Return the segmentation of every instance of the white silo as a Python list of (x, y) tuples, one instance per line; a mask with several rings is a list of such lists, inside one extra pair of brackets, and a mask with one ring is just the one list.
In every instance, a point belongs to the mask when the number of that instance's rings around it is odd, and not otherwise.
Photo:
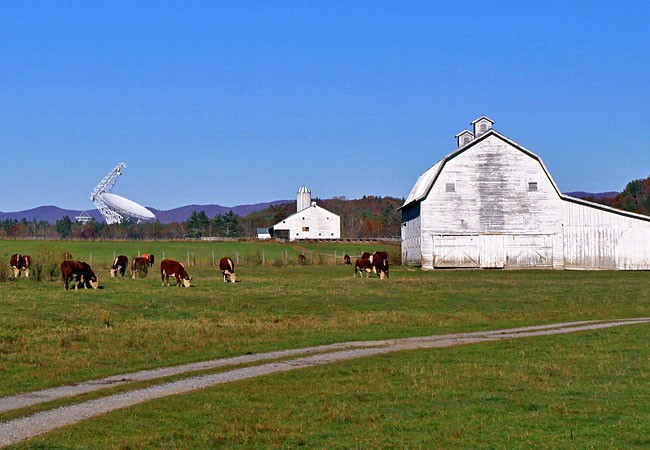
[(297, 195), (297, 212), (301, 211), (311, 206), (311, 192), (309, 188), (305, 186), (301, 186), (298, 190)]

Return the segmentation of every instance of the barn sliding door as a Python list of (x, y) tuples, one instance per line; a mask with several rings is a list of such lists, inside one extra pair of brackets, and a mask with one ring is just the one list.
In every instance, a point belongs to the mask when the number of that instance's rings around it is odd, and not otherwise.
[(480, 260), (480, 268), (503, 268), (505, 265), (505, 258), (504, 235), (480, 235), (479, 238)]
[(479, 240), (477, 235), (433, 235), (433, 266), (436, 268), (472, 268), (479, 267)]

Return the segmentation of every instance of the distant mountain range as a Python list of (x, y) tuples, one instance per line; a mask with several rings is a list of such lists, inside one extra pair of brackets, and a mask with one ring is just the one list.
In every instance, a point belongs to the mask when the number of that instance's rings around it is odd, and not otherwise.
[(606, 192), (596, 193), (592, 193), (580, 191), (574, 192), (569, 192), (565, 194), (570, 196), (583, 199), (590, 198), (610, 198), (612, 199), (618, 196), (619, 192), (612, 191)]
[[(234, 214), (242, 217), (254, 212), (266, 209), (270, 206), (291, 203), (296, 200), (276, 200), (276, 201), (227, 207), (215, 204), (201, 205), (188, 205), (168, 210), (158, 210), (154, 208), (147, 208), (156, 215), (157, 220), (162, 223), (185, 222), (194, 211), (204, 211), (209, 218), (213, 218), (218, 214), (225, 214), (232, 210)], [(12, 212), (0, 212), (0, 220), (13, 219), (21, 221), (23, 218), (30, 222), (35, 219), (37, 221), (45, 221), (52, 224), (67, 215), (74, 221), (75, 217), (81, 215), (83, 211), (63, 209), (56, 206), (48, 205), (22, 211)], [(619, 193), (614, 191), (597, 193), (592, 193), (580, 191), (566, 193), (566, 195), (579, 198), (615, 198)], [(100, 222), (105, 221), (98, 209), (86, 210), (86, 213)]]
[[(227, 207), (215, 204), (203, 205), (188, 205), (168, 210), (159, 210), (152, 208), (147, 208), (156, 215), (156, 219), (162, 223), (182, 222), (187, 220), (194, 211), (204, 211), (209, 218), (213, 218), (218, 214), (225, 214), (232, 210), (234, 214), (242, 217), (254, 212), (266, 209), (270, 206), (296, 202), (294, 200), (278, 200), (276, 201)], [(64, 209), (51, 205), (46, 206), (42, 206), (27, 210), (14, 212), (0, 212), (0, 220), (16, 220), (21, 221), (25, 219), (30, 222), (34, 220), (39, 221), (45, 221), (52, 224), (61, 219), (66, 215), (74, 221), (75, 217), (80, 215), (85, 211)], [(104, 220), (101, 214), (96, 208), (85, 212), (99, 222), (103, 222)]]

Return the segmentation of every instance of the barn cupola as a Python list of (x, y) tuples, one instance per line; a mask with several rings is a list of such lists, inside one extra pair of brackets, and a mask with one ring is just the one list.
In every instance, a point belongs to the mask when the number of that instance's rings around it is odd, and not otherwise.
[(494, 121), (485, 116), (482, 116), (470, 123), (473, 125), (474, 135), (477, 138), (484, 134), (492, 128)]
[(474, 139), (474, 134), (472, 133), (468, 130), (463, 130), (463, 131), (456, 135), (455, 137), (457, 140), (457, 147), (459, 148), (464, 146), (470, 142)]
[(305, 186), (301, 186), (298, 190), (297, 195), (297, 212), (301, 211), (309, 207), (312, 203), (311, 196), (311, 192), (309, 188)]

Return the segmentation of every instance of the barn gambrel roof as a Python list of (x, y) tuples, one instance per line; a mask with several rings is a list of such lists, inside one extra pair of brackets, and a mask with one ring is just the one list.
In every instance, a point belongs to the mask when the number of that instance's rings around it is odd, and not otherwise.
[(483, 140), (493, 136), (498, 138), (537, 161), (548, 178), (557, 194), (562, 200), (575, 203), (621, 215), (646, 221), (650, 221), (650, 216), (626, 211), (566, 195), (561, 192), (542, 160), (539, 156), (512, 140), (501, 134), (492, 128), (479, 137), (460, 147), (444, 157), (421, 175), (420, 176), (403, 204), (399, 209), (403, 209), (420, 202), (428, 196), (431, 189), (444, 169), (446, 163), (474, 146)]

